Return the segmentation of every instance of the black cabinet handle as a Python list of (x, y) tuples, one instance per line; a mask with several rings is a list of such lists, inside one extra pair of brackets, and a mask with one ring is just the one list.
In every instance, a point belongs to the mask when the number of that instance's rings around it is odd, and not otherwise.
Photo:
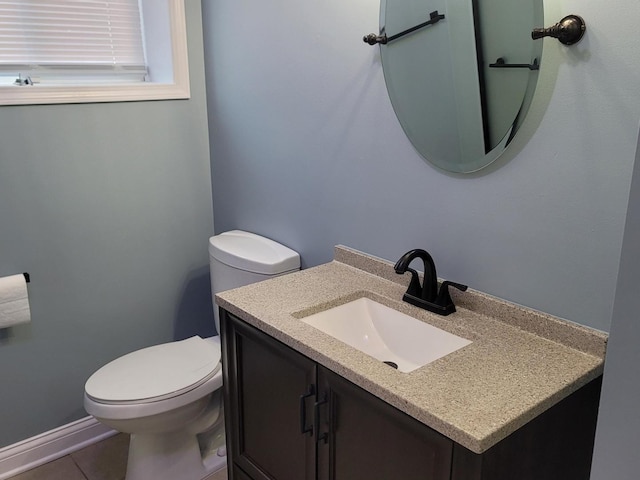
[(310, 384), (306, 393), (300, 396), (299, 401), (300, 409), (299, 407), (300, 417), (300, 434), (308, 434), (312, 437), (314, 429), (313, 426), (306, 426), (306, 399), (315, 395), (315, 388), (313, 384), (311, 386)]
[(316, 443), (320, 443), (321, 441), (326, 444), (328, 440), (328, 432), (320, 433), (320, 410), (321, 406), (328, 403), (328, 396), (326, 392), (322, 399), (314, 403), (314, 428), (316, 432)]

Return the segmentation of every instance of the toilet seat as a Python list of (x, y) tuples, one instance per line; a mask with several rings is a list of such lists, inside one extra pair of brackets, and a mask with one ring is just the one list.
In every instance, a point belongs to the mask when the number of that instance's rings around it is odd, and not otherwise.
[(85, 395), (95, 402), (111, 405), (136, 405), (161, 401), (183, 395), (205, 384), (218, 374), (221, 368), (219, 336), (206, 339), (195, 336), (185, 340), (157, 345), (139, 350), (123, 356), (109, 363), (94, 373), (87, 381), (85, 387)]

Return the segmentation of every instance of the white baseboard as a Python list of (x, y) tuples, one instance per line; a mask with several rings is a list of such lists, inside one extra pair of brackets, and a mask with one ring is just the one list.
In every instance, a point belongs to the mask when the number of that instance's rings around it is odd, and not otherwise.
[(89, 415), (84, 418), (9, 446), (0, 449), (0, 480), (4, 480), (66, 455), (111, 436), (116, 434), (117, 432), (103, 425)]

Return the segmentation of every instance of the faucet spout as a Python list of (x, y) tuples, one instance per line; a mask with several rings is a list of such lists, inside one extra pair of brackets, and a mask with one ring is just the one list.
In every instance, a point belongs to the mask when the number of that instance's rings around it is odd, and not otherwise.
[[(429, 302), (436, 301), (438, 284), (436, 270), (434, 262), (431, 256), (426, 250), (420, 249), (413, 249), (404, 254), (396, 263), (394, 267), (396, 273), (403, 274), (408, 271), (413, 275), (407, 293), (413, 296)], [(424, 276), (422, 286), (420, 286), (420, 281), (417, 272), (409, 267), (410, 263), (416, 258), (420, 258), (423, 263), (423, 267)]]
[[(448, 315), (456, 311), (455, 307), (449, 293), (449, 285), (463, 291), (467, 290), (468, 286), (448, 281), (444, 281), (438, 294), (438, 283), (435, 265), (431, 255), (426, 251), (422, 249), (414, 249), (404, 254), (396, 263), (394, 267), (397, 274), (405, 274), (407, 271), (411, 273), (411, 280), (407, 292), (403, 295), (403, 300), (413, 305), (441, 315)], [(408, 267), (415, 258), (420, 258), (424, 266), (424, 272), (422, 286), (417, 271)]]

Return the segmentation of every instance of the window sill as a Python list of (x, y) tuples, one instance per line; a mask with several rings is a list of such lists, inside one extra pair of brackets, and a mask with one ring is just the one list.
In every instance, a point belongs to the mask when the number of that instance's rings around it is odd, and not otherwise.
[(0, 87), (0, 105), (58, 104), (76, 103), (111, 102), (144, 101), (180, 99), (189, 99), (190, 95), (188, 84), (164, 84), (143, 83), (139, 84), (109, 85), (97, 85), (87, 86), (69, 85), (43, 86), (39, 85), (31, 86), (6, 86)]

